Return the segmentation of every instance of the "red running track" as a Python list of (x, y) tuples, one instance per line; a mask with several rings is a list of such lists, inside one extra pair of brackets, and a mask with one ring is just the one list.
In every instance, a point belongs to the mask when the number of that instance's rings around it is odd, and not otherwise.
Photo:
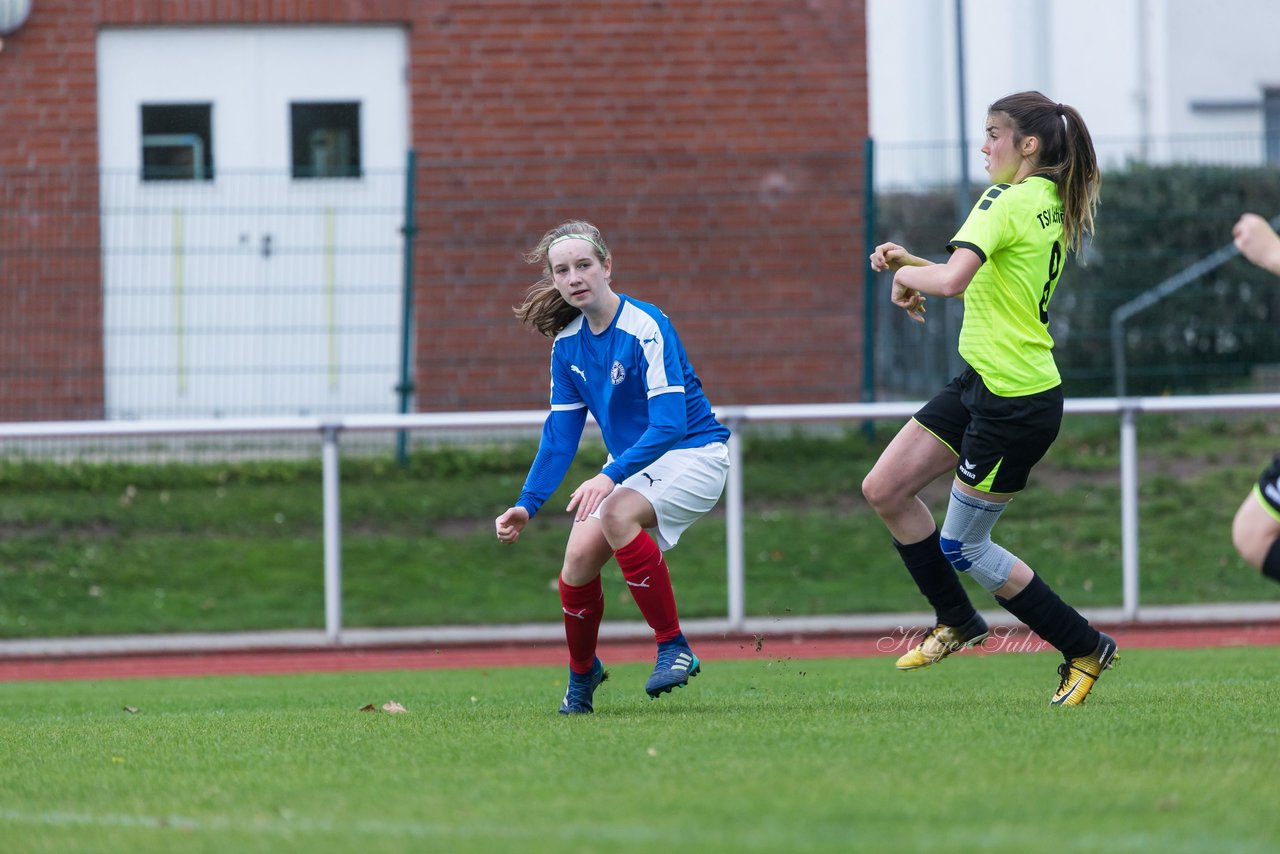
[[(405, 669), (486, 668), (567, 664), (563, 644), (527, 644), (339, 649), (271, 649), (206, 653), (139, 654), (105, 656), (0, 658), (0, 681), (135, 678), (347, 672)], [(919, 637), (898, 632), (890, 635), (775, 635), (735, 637), (691, 637), (695, 649), (704, 661), (751, 658), (794, 659), (896, 655), (915, 645)], [(1280, 645), (1280, 623), (1259, 624), (1151, 624), (1102, 627), (1115, 637), (1121, 650), (1148, 648), (1195, 648)], [(1046, 651), (1050, 648), (1036, 636), (1010, 629), (996, 628), (980, 654)], [(652, 661), (654, 650), (652, 642), (602, 642), (599, 656), (609, 664)]]

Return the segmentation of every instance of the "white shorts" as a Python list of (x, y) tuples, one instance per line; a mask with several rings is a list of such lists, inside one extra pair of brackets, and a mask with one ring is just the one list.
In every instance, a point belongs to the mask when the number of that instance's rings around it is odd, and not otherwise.
[[(726, 484), (729, 468), (729, 456), (726, 444), (717, 442), (701, 447), (669, 451), (639, 472), (618, 484), (638, 492), (653, 506), (657, 520), (656, 538), (660, 549), (665, 551), (675, 546), (686, 529), (716, 505)], [(600, 511), (598, 507), (591, 517), (599, 518)]]

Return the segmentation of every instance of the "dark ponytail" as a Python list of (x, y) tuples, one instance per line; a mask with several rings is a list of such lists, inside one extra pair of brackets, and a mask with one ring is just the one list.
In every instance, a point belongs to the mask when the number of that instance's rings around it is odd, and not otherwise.
[(1052, 101), (1040, 92), (1026, 91), (1001, 98), (989, 107), (988, 113), (1002, 113), (1008, 116), (1014, 129), (1015, 144), (1030, 136), (1038, 137), (1040, 144), (1036, 173), (1054, 181), (1063, 205), (1064, 231), (1069, 249), (1078, 253), (1086, 235), (1094, 233), (1094, 217), (1098, 201), (1101, 177), (1091, 136), (1080, 114), (1074, 107)]

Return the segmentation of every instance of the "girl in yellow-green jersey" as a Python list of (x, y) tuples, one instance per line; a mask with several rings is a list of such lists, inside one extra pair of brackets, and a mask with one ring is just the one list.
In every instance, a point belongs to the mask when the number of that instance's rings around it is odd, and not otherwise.
[[(1064, 401), (1048, 328), (1050, 304), (1070, 250), (1075, 252), (1092, 229), (1100, 178), (1091, 137), (1078, 111), (1036, 92), (1020, 92), (998, 100), (989, 107), (982, 150), (992, 182), (947, 247), (950, 257), (945, 264), (931, 264), (893, 243), (880, 244), (871, 255), (873, 270), (894, 272), (891, 300), (919, 322), (924, 322), (926, 296), (963, 298), (965, 311), (958, 349), (968, 367), (901, 428), (862, 483), (863, 493), (885, 523), (914, 581), (936, 611), (936, 624), (915, 648), (898, 659), (897, 668), (909, 671), (934, 664), (959, 649), (981, 643), (989, 635), (986, 622), (971, 603), (955, 571), (967, 573), (1006, 609), (1065, 656), (1051, 704), (1081, 705), (1102, 672), (1117, 661), (1115, 640), (1094, 628), (1023, 561), (991, 540), (991, 531), (1010, 499), (1025, 487), (1031, 468), (1041, 459), (1059, 433)], [(925, 486), (954, 469), (951, 498), (941, 531), (918, 495)]]

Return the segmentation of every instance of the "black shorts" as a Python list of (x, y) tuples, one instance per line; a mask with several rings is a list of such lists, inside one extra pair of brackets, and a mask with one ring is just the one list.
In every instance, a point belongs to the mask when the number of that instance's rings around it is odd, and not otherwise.
[(1270, 510), (1271, 514), (1280, 520), (1280, 455), (1277, 455), (1269, 467), (1262, 472), (1257, 483), (1257, 488), (1255, 493), (1266, 508)]
[(959, 457), (955, 475), (962, 482), (981, 491), (998, 494), (1017, 493), (1025, 488), (1031, 468), (1042, 458), (1058, 435), (1063, 415), (1063, 394), (1060, 386), (1036, 394), (1014, 397), (1002, 397), (989, 391), (981, 377), (971, 368), (966, 369), (914, 415), (914, 420), (949, 447)]

